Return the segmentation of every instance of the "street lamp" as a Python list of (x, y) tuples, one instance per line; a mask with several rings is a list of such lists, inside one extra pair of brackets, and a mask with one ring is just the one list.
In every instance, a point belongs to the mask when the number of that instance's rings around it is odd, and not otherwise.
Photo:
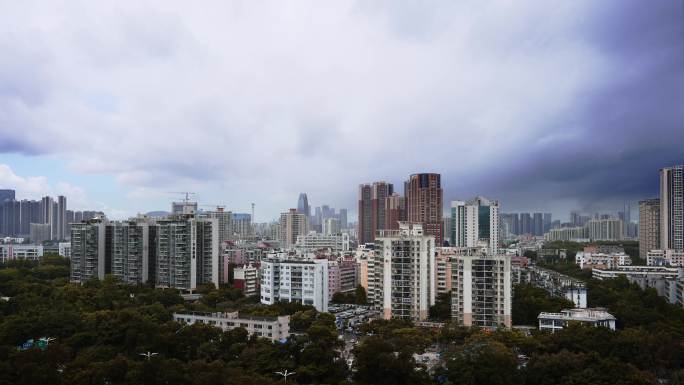
[(274, 373), (280, 375), (284, 377), (284, 382), (286, 385), (287, 377), (294, 374), (296, 373), (294, 372), (288, 372), (287, 368), (284, 372), (276, 372)]
[(151, 357), (152, 357), (158, 354), (159, 353), (153, 352), (147, 351), (149, 352), (143, 353), (138, 354), (147, 358), (148, 362), (150, 361)]

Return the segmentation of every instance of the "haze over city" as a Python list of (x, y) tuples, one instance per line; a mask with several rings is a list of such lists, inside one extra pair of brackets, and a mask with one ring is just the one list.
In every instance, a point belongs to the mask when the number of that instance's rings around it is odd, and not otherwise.
[(296, 204), (299, 192), (306, 192), (312, 205), (328, 204), (355, 214), (358, 184), (384, 179), (398, 186), (413, 172), (441, 173), (445, 202), (479, 194), (500, 200), (503, 212), (542, 210), (564, 220), (570, 210), (617, 211), (627, 201), (658, 195), (658, 169), (681, 162), (684, 155), (684, 44), (683, 9), (680, 1), (616, 1), (553, 2), (339, 2), (206, 3), (196, 8), (182, 2), (68, 2), (4, 2), (0, 22), (0, 187), (16, 189), (18, 197), (37, 199), (44, 195), (68, 195), (70, 208), (102, 210), (113, 219), (153, 210), (167, 210), (177, 191), (194, 191), (199, 203), (223, 205), (245, 213), (256, 202), (256, 221), (267, 222)]

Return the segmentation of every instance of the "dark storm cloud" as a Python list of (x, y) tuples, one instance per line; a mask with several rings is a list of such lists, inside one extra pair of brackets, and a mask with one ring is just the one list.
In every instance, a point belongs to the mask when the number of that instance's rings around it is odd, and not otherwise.
[(554, 200), (577, 201), (577, 209), (594, 210), (618, 208), (625, 199), (632, 201), (658, 195), (658, 168), (684, 162), (684, 3), (677, 1), (618, 1), (606, 6), (579, 25), (579, 36), (596, 49), (611, 64), (607, 79), (573, 102), (577, 106), (548, 124), (548, 131), (573, 134), (550, 145), (521, 147), (508, 154), (501, 168), (483, 178), (473, 177), (472, 183), (499, 196), (513, 210), (554, 209)]

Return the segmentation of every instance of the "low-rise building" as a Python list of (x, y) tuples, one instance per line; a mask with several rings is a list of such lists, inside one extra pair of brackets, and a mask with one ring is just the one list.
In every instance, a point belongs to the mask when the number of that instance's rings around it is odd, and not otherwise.
[(5, 263), (11, 260), (21, 260), (38, 261), (43, 256), (44, 252), (43, 246), (35, 245), (27, 245), (5, 244), (0, 246), (0, 263)]
[(592, 271), (592, 277), (599, 280), (610, 279), (620, 276), (625, 276), (631, 281), (641, 279), (673, 278), (677, 278), (679, 274), (679, 269), (657, 266), (622, 266), (612, 269), (600, 269), (594, 268)]
[(615, 331), (615, 323), (616, 319), (613, 315), (609, 313), (603, 308), (586, 308), (584, 309), (565, 309), (558, 313), (551, 313), (543, 312), (538, 315), (539, 326), (539, 330), (554, 332), (567, 327), (569, 323), (574, 322), (590, 325), (596, 327), (605, 327)]
[(598, 268), (612, 269), (621, 266), (628, 266), (632, 264), (631, 257), (623, 252), (609, 253), (577, 252), (575, 258), (575, 262), (581, 269)]
[(666, 249), (664, 250), (661, 249), (657, 250), (652, 250), (648, 251), (647, 256), (647, 266), (663, 266), (680, 267), (684, 267), (684, 250), (680, 250)]
[(220, 328), (225, 331), (241, 327), (245, 329), (250, 335), (254, 335), (276, 341), (281, 341), (286, 340), (289, 336), (289, 316), (268, 317), (244, 315), (234, 312), (230, 312), (202, 313), (194, 312), (192, 313), (174, 313), (173, 316), (174, 321), (190, 325), (197, 323), (201, 323)]

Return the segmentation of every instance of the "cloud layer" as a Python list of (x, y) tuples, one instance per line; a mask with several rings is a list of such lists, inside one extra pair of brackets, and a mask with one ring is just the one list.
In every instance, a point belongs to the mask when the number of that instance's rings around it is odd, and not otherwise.
[(354, 208), (358, 183), (381, 179), (401, 183), (411, 172), (441, 171), (446, 190), (445, 200), (483, 194), (500, 199), (505, 210), (541, 209), (558, 212), (571, 208), (610, 208), (622, 200), (652, 195), (657, 189), (657, 168), (684, 161), (684, 10), (680, 1), (585, 1), (567, 2), (385, 2), (221, 2), (188, 8), (187, 3), (143, 1), (125, 4), (94, 2), (14, 2), (4, 5), (0, 23), (0, 153), (47, 154), (66, 160), (73, 172), (114, 175), (116, 183), (126, 188), (135, 211), (165, 206), (165, 191), (198, 191), (203, 201), (246, 210), (255, 201), (263, 221), (296, 204), (298, 192), (307, 191), (314, 206), (323, 203)]

